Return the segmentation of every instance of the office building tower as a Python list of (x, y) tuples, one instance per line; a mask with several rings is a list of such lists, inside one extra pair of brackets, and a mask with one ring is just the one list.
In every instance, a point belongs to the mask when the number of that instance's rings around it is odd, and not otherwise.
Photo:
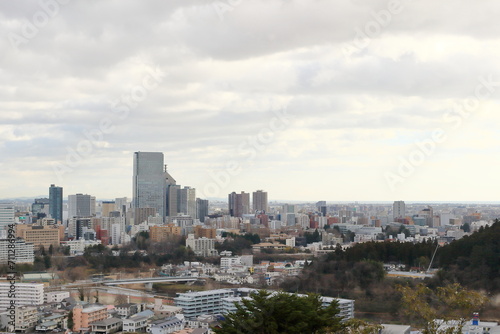
[(233, 192), (228, 195), (228, 199), (229, 211), (230, 215), (234, 217), (242, 217), (243, 214), (249, 214), (250, 206), (250, 194), (242, 191), (240, 194)]
[(180, 187), (176, 185), (176, 180), (168, 173), (166, 165), (164, 174), (166, 189), (165, 193), (166, 197), (165, 208), (165, 215), (168, 217), (172, 217), (178, 215), (178, 194)]
[(432, 227), (434, 226), (433, 217), (434, 217), (433, 208), (430, 206), (428, 206), (428, 207), (420, 211), (418, 214), (419, 217), (424, 217), (425, 219), (425, 225)]
[(262, 190), (256, 190), (258, 191), (252, 193), (252, 198), (253, 212), (268, 212), (268, 194)]
[(95, 196), (91, 196), (90, 199), (90, 214), (91, 212), (90, 216), (96, 216), (96, 198)]
[(0, 203), (0, 230), (5, 230), (7, 226), (11, 224), (15, 224), (15, 208), (14, 203)]
[(317, 207), (319, 212), (321, 213), (323, 217), (326, 217), (327, 213), (327, 208), (326, 201), (319, 201), (316, 203), (316, 207)]
[(196, 218), (196, 192), (194, 188), (188, 187), (184, 187), (178, 191), (178, 213), (191, 216), (192, 218)]
[(209, 208), (209, 202), (210, 201), (198, 198), (196, 200), (196, 213), (197, 211), (196, 218), (198, 219), (202, 222), (204, 222), (206, 217), (208, 216)]
[[(77, 218), (86, 217), (91, 217), (95, 211), (95, 197), (85, 194), (78, 194), (74, 195), (68, 195), (68, 218), (72, 218), (77, 217)], [(94, 206), (94, 209), (91, 207)]]
[(136, 208), (134, 211), (134, 225), (137, 225), (142, 223), (148, 220), (149, 217), (155, 217), (157, 213), (156, 209), (154, 208)]
[(126, 196), (122, 198), (116, 198), (115, 201), (115, 211), (119, 212), (121, 216), (125, 216), (125, 212), (126, 213), (129, 206), (129, 204)]
[(178, 215), (179, 213), (178, 209), (179, 205), (178, 204), (178, 200), (179, 194), (181, 187), (180, 185), (170, 184), (172, 185), (167, 185), (166, 196), (167, 194), (166, 206), (167, 206), (166, 210), (168, 218), (169, 217), (173, 217)]
[(165, 217), (166, 195), (166, 183), (164, 167), (164, 155), (160, 152), (134, 152), (133, 173), (133, 208), (154, 208), (161, 217)]
[(50, 215), (50, 200), (47, 198), (36, 198), (34, 202), (31, 207), (31, 211), (32, 213), (35, 218), (41, 218)]
[(116, 203), (113, 201), (104, 201), (102, 202), (101, 217), (110, 217), (110, 212), (116, 211)]
[(49, 204), (50, 216), (58, 222), (62, 222), (63, 220), (63, 188), (61, 187), (56, 186), (52, 183), (49, 189)]
[(296, 213), (295, 209), (295, 205), (285, 204), (284, 204), (280, 213), (280, 217), (282, 222), (287, 222), (287, 214), (294, 214)]
[(394, 201), (393, 206), (393, 220), (395, 220), (399, 218), (404, 218), (406, 213), (405, 212), (405, 202), (403, 201)]
[(49, 225), (45, 226), (37, 225), (24, 225), (18, 225), (16, 229), (16, 236), (23, 239), (28, 243), (32, 243), (37, 249), (43, 246), (45, 250), (49, 249), (51, 245), (56, 248), (60, 245), (60, 241), (64, 238), (64, 229), (65, 229), (63, 225)]

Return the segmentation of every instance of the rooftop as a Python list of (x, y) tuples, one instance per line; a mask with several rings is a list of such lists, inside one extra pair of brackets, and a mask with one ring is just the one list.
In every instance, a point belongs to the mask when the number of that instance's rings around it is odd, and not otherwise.
[(122, 320), (117, 318), (110, 318), (108, 319), (102, 320), (100, 321), (92, 322), (91, 325), (100, 326), (107, 326), (116, 324), (122, 322)]

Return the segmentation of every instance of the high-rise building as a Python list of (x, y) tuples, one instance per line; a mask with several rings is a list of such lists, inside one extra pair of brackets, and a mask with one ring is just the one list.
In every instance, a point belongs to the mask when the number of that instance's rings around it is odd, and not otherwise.
[(196, 212), (197, 210), (196, 218), (203, 222), (205, 221), (205, 217), (209, 216), (208, 215), (209, 202), (210, 201), (198, 198), (196, 200)]
[(179, 195), (178, 194), (180, 189), (180, 185), (176, 185), (176, 180), (169, 174), (166, 169), (164, 174), (166, 186), (166, 201), (165, 216), (172, 217), (178, 215), (178, 199)]
[(113, 201), (103, 201), (102, 203), (101, 216), (104, 217), (109, 217), (111, 212), (115, 211), (116, 205), (117, 204)]
[(122, 197), (124, 198), (116, 198), (115, 201), (115, 209), (114, 211), (120, 212), (120, 214), (121, 216), (125, 216), (125, 214), (127, 211), (128, 206), (128, 202), (127, 197)]
[(327, 213), (327, 208), (326, 201), (319, 201), (316, 203), (316, 207), (317, 207), (319, 212), (321, 213), (323, 217), (326, 217)]
[(61, 187), (56, 186), (52, 183), (49, 189), (49, 209), (51, 217), (57, 221), (55, 222), (59, 222), (62, 223), (63, 219), (63, 188)]
[(281, 211), (280, 212), (281, 221), (283, 222), (287, 222), (288, 220), (287, 215), (290, 214), (294, 214), (296, 213), (296, 209), (295, 205), (288, 204), (284, 204)]
[(228, 195), (228, 199), (229, 211), (230, 215), (234, 217), (242, 217), (243, 214), (248, 214), (250, 209), (250, 194), (242, 191), (240, 194), (233, 192)]
[(178, 213), (180, 213), (191, 216), (192, 218), (196, 218), (196, 192), (194, 188), (188, 187), (184, 187), (178, 191)]
[(393, 218), (394, 220), (398, 218), (404, 218), (405, 216), (405, 202), (403, 201), (394, 201), (393, 206)]
[(38, 218), (45, 217), (49, 215), (50, 215), (50, 200), (47, 198), (36, 198), (34, 202), (31, 207), (31, 211), (34, 217), (34, 218)]
[[(77, 218), (86, 217), (91, 217), (95, 212), (95, 197), (85, 194), (78, 194), (74, 195), (68, 195), (68, 218), (72, 218), (77, 217)], [(92, 210), (92, 205), (94, 207)]]
[(268, 212), (268, 194), (262, 190), (256, 190), (258, 191), (252, 193), (252, 197), (253, 211), (256, 212)]
[(0, 230), (4, 230), (7, 226), (11, 224), (15, 224), (15, 207), (14, 203), (0, 203)]
[(155, 208), (151, 208), (147, 207), (149, 208), (136, 208), (134, 211), (134, 225), (137, 225), (142, 223), (148, 220), (148, 218), (152, 216), (152, 217), (156, 216), (157, 213)]
[(165, 208), (166, 204), (166, 181), (164, 167), (164, 155), (160, 152), (135, 152), (134, 155), (133, 180), (133, 208), (155, 208), (157, 212), (161, 217), (165, 217), (166, 212)]
[(177, 216), (178, 214), (178, 202), (179, 192), (181, 187), (182, 186), (173, 184), (174, 185), (167, 185), (166, 196), (167, 194), (166, 207), (166, 215), (169, 217)]

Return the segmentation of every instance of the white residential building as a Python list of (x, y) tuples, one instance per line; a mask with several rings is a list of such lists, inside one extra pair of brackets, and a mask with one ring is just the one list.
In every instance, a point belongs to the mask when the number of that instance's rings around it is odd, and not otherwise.
[[(15, 306), (36, 305), (43, 304), (44, 300), (44, 285), (41, 283), (15, 283), (11, 289), (11, 285), (9, 281), (0, 283), (0, 311), (6, 311), (11, 304), (11, 301), (14, 300)], [(14, 299), (9, 297), (9, 291), (15, 291)]]
[(147, 328), (148, 324), (148, 320), (154, 316), (154, 312), (150, 310), (146, 310), (139, 313), (132, 315), (125, 319), (123, 319), (123, 332), (145, 332)]
[(241, 257), (237, 257), (237, 256), (235, 257), (223, 257), (221, 258), (220, 267), (223, 268), (229, 268), (233, 266), (234, 265), (241, 265)]
[(113, 223), (111, 226), (111, 240), (110, 244), (115, 245), (121, 244), (123, 242), (122, 239), (122, 231), (123, 233), (122, 224), (120, 223)]
[(45, 293), (44, 300), (45, 303), (55, 303), (62, 302), (65, 298), (69, 298), (70, 296), (70, 292), (68, 291), (53, 291)]
[(220, 289), (216, 290), (212, 290), (186, 293), (179, 293), (178, 295), (174, 300), (175, 306), (182, 307), (184, 316), (188, 319), (192, 319), (204, 314), (219, 314), (223, 313), (223, 298), (234, 297), (234, 291), (230, 289)]
[[(242, 298), (248, 297), (252, 293), (259, 291), (255, 289), (243, 288), (237, 289), (223, 289), (184, 293), (179, 293), (174, 300), (176, 306), (182, 307), (184, 316), (189, 320), (193, 319), (204, 314), (224, 314), (235, 310), (234, 302), (240, 302)], [(350, 319), (354, 317), (354, 300), (342, 299), (327, 297), (320, 297), (324, 307), (332, 303), (334, 300), (338, 302), (339, 310), (339, 315), (344, 319)]]
[(393, 206), (393, 221), (398, 218), (404, 218), (406, 214), (405, 202), (403, 201), (394, 201)]
[(62, 247), (63, 246), (69, 246), (70, 248), (70, 254), (73, 255), (79, 254), (83, 254), (85, 250), (85, 248), (101, 244), (101, 240), (88, 240), (80, 239), (78, 240), (73, 240), (61, 242)]
[(293, 247), (291, 248), (295, 247), (296, 243), (294, 242), (296, 241), (295, 237), (291, 237), (293, 238), (286, 239), (286, 246), (289, 247)]
[[(0, 239), (0, 264), (7, 264), (9, 260), (18, 263), (28, 263), (32, 264), (34, 261), (34, 245), (31, 243), (27, 243), (23, 240), (16, 240), (13, 244), (15, 248), (9, 248), (10, 242), (8, 239)], [(15, 258), (9, 258), (9, 250), (15, 250)]]
[(216, 256), (217, 252), (215, 248), (215, 239), (204, 238), (206, 237), (195, 239), (194, 234), (189, 234), (186, 240), (186, 247), (190, 247), (194, 252), (198, 256)]

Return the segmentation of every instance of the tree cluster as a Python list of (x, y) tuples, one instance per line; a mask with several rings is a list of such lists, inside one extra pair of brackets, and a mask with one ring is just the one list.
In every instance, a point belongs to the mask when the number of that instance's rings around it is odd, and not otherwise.
[(215, 333), (220, 334), (268, 334), (291, 333), (332, 333), (336, 332), (342, 328), (341, 320), (338, 316), (338, 307), (335, 302), (326, 307), (322, 307), (322, 302), (319, 295), (313, 295), (301, 296), (294, 294), (288, 294), (283, 292), (272, 294), (262, 289), (258, 293), (252, 294), (250, 298), (244, 298), (241, 303), (236, 304), (236, 311), (227, 315), (221, 327), (215, 329)]
[(437, 253), (436, 257), (440, 266), (444, 270), (437, 276), (441, 280), (440, 284), (443, 284), (457, 281), (465, 286), (476, 289), (485, 289), (492, 292), (500, 292), (500, 221), (496, 220), (492, 226), (483, 228), (481, 227), (479, 231), (455, 241), (439, 249)]

